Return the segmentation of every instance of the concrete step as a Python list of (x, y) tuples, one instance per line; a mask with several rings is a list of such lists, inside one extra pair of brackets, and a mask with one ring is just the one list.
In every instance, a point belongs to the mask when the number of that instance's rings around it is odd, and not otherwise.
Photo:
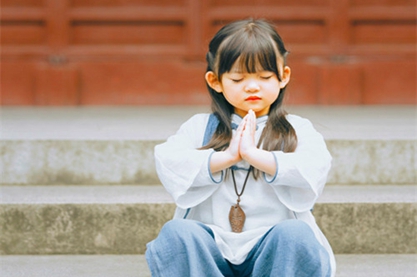
[[(115, 140), (109, 141), (67, 141), (57, 140), (11, 141), (0, 141), (0, 148), (1, 162), (0, 166), (1, 184), (6, 185), (16, 184), (20, 185), (91, 184), (158, 184), (158, 178), (155, 170), (153, 153), (155, 145), (163, 142), (154, 140), (122, 141)], [(417, 141), (401, 140), (328, 140), (327, 145), (333, 157), (333, 163), (328, 180), (328, 184), (415, 184), (417, 173), (416, 159), (417, 147)]]
[[(195, 113), (208, 111), (208, 107), (180, 107), (90, 108), (1, 108), (0, 118), (0, 184), (6, 185), (107, 184), (157, 184), (158, 180), (154, 167), (153, 148), (175, 132), (183, 122)], [(333, 166), (328, 179), (328, 184), (417, 184), (417, 121), (416, 106), (401, 106), (399, 107), (290, 107), (290, 112), (309, 118), (326, 139), (329, 149), (333, 156)]]
[[(151, 277), (144, 255), (51, 255), (49, 256), (0, 256), (0, 276), (9, 277), (24, 277), (28, 276), (33, 277), (101, 277)], [(417, 255), (365, 255), (336, 255), (337, 265), (336, 277), (415, 277), (417, 270)]]
[[(0, 186), (0, 255), (89, 254), (144, 254), (146, 243), (156, 237), (162, 225), (172, 217), (175, 207), (173, 201), (161, 186), (127, 185), (123, 186)], [(417, 253), (417, 185), (396, 185), (347, 186), (327, 186), (313, 211), (318, 223), (329, 240), (335, 252), (339, 254), (404, 254)]]

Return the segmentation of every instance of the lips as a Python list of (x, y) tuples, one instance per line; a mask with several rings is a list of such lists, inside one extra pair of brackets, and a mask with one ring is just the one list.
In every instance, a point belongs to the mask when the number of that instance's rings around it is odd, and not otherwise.
[(257, 96), (250, 96), (245, 99), (247, 101), (254, 101), (262, 99), (261, 98)]

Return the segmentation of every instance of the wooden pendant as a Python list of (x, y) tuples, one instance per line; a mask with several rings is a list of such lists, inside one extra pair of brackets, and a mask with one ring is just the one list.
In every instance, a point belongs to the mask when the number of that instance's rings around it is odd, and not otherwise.
[(233, 232), (239, 233), (242, 232), (242, 231), (246, 217), (244, 212), (241, 208), (238, 201), (238, 203), (237, 204), (232, 206), (229, 213), (229, 219), (231, 227)]

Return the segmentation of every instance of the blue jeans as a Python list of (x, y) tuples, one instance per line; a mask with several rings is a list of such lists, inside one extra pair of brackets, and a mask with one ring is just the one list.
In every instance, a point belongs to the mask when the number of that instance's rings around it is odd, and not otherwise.
[(255, 277), (278, 276), (289, 277), (293, 276), (302, 277), (329, 277), (331, 272), (329, 255), (322, 245), (318, 242), (311, 228), (301, 220), (286, 220), (272, 227), (260, 240), (251, 251), (244, 262), (239, 265), (232, 264), (224, 259), (215, 242), (212, 230), (205, 225), (197, 221), (181, 219), (174, 219), (165, 224), (157, 238), (147, 245), (146, 258), (153, 277), (215, 277), (220, 276), (235, 277), (251, 276)]

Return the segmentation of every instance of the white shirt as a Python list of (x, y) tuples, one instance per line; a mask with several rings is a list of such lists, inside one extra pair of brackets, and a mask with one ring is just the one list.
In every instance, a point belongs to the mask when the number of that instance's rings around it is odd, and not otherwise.
[[(323, 190), (331, 164), (331, 158), (322, 136), (315, 130), (310, 121), (295, 115), (287, 115), (287, 119), (296, 131), (298, 142), (295, 152), (287, 153), (280, 151), (273, 151), (277, 164), (277, 172), (275, 176), (261, 174), (256, 181), (251, 174), (241, 199), (240, 204), (246, 215), (246, 219), (242, 233), (232, 233), (228, 217), (230, 207), (236, 203), (237, 198), (231, 176), (225, 177), (225, 171), (212, 174), (209, 167), (210, 159), (213, 149), (198, 150), (202, 145), (209, 114), (197, 114), (184, 123), (175, 135), (169, 137), (166, 142), (155, 147), (156, 170), (163, 185), (173, 198), (177, 206), (174, 218), (184, 218), (196, 220), (204, 223), (210, 227), (214, 232), (217, 245), (225, 258), (234, 264), (241, 264), (257, 242), (271, 227), (284, 220), (297, 218), (306, 222), (312, 229), (318, 240), (330, 254), (333, 276), (335, 271), (335, 260), (331, 247), (317, 225), (311, 211), (317, 199)], [(240, 193), (249, 167), (248, 162), (242, 161), (234, 166), (237, 188)], [(269, 116), (257, 117), (257, 129), (255, 135), (256, 144)], [(232, 122), (238, 125), (243, 118), (233, 114)]]

